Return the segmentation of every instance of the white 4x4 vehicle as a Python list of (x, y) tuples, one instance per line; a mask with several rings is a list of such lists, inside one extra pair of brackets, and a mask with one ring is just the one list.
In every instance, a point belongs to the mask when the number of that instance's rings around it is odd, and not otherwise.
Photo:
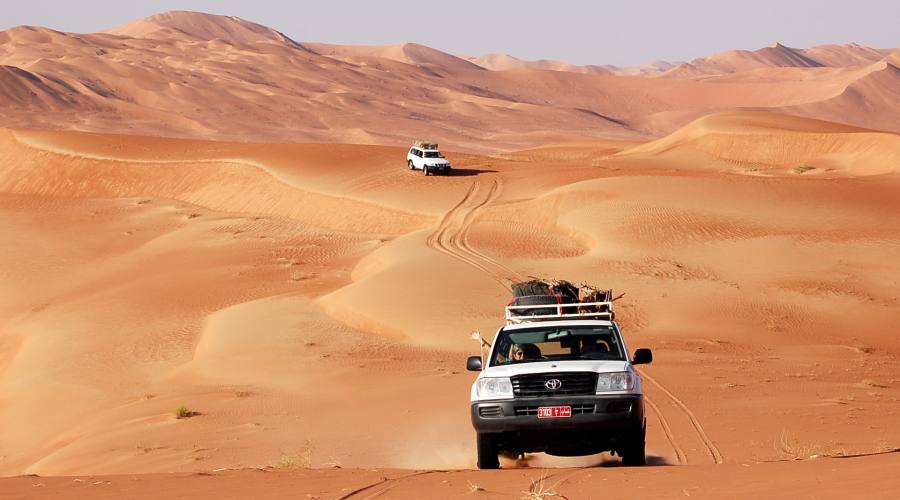
[(416, 141), (409, 151), (407, 157), (407, 165), (410, 170), (422, 170), (426, 176), (435, 173), (449, 174), (451, 167), (450, 163), (438, 149), (438, 144), (425, 141)]
[[(640, 348), (630, 358), (622, 333), (613, 318), (611, 301), (587, 304), (561, 304), (552, 307), (531, 305), (506, 307), (507, 324), (498, 330), (486, 361), (480, 356), (471, 356), (467, 362), (467, 370), (480, 372), (471, 389), (471, 419), (477, 434), (478, 467), (483, 469), (499, 468), (499, 454), (517, 456), (525, 453), (542, 452), (559, 456), (588, 455), (607, 451), (620, 455), (625, 465), (645, 465), (645, 442), (646, 424), (641, 379), (633, 366), (652, 362), (652, 351)], [(591, 306), (604, 312), (583, 313)], [(539, 315), (522, 315), (539, 308)]]

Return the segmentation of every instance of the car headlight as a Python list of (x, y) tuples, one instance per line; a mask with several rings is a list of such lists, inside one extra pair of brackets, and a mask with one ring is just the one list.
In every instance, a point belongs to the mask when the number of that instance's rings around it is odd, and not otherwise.
[(620, 391), (625, 391), (633, 389), (634, 385), (634, 375), (630, 372), (617, 372), (613, 373), (603, 373), (599, 374), (597, 382), (596, 391), (598, 393)]
[(476, 386), (476, 392), (480, 400), (481, 399), (513, 398), (513, 388), (509, 377), (486, 377), (478, 379)]

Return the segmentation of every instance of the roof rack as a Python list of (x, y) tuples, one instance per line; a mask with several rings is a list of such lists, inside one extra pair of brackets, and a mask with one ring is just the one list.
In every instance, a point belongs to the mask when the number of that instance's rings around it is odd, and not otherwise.
[[(505, 308), (505, 317), (507, 325), (535, 322), (568, 319), (577, 319), (586, 320), (590, 319), (613, 320), (615, 316), (612, 301), (604, 301), (602, 302), (545, 304), (527, 305), (510, 305)], [(555, 311), (555, 313), (547, 314), (529, 314), (529, 312), (537, 309)]]
[(439, 149), (438, 147), (438, 143), (428, 140), (418, 139), (414, 141), (413, 145), (422, 149), (435, 150)]

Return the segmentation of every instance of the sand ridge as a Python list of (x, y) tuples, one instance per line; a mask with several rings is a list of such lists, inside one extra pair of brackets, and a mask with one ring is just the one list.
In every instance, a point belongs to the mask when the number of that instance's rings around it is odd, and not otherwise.
[(900, 79), (890, 68), (868, 76), (864, 68), (892, 62), (890, 51), (849, 45), (812, 48), (807, 53), (779, 45), (737, 57), (756, 62), (679, 75), (685, 66), (652, 65), (648, 68), (612, 70), (603, 66), (579, 67), (551, 61), (483, 67), (469, 60), (414, 43), (386, 47), (342, 46), (296, 42), (273, 29), (234, 17), (175, 11), (152, 16), (106, 32), (87, 34), (65, 33), (41, 27), (19, 26), (0, 33), (0, 113), (3, 126), (157, 135), (231, 141), (345, 143), (401, 145), (420, 134), (441, 137), (446, 146), (477, 152), (512, 151), (551, 143), (603, 138), (644, 139), (665, 136), (695, 119), (710, 113), (755, 108), (898, 132), (896, 99), (889, 99)]

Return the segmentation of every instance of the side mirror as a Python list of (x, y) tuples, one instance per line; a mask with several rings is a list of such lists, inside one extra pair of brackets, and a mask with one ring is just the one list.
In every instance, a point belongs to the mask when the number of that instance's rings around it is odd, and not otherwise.
[(483, 367), (482, 361), (481, 357), (477, 356), (470, 356), (467, 360), (466, 367), (468, 371), (482, 371)]
[(640, 348), (635, 351), (632, 361), (633, 365), (643, 364), (647, 364), (652, 363), (653, 359), (652, 350), (645, 348)]

